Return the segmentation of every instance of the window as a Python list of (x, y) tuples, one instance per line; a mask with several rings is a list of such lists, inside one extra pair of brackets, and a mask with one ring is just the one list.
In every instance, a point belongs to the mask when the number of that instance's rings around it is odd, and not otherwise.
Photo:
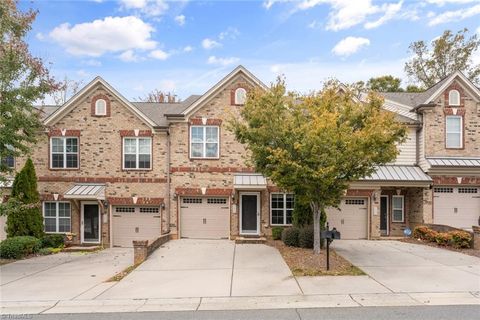
[(365, 200), (361, 199), (346, 199), (345, 202), (346, 205), (365, 205)]
[(238, 105), (244, 105), (246, 100), (247, 93), (245, 89), (243, 88), (239, 88), (235, 90), (235, 104)]
[(446, 148), (462, 148), (463, 143), (462, 142), (463, 137), (462, 136), (462, 117), (460, 116), (447, 116), (446, 119)]
[(184, 204), (191, 204), (198, 203), (196, 204), (202, 203), (202, 198), (183, 198), (182, 200)]
[(159, 213), (159, 208), (157, 207), (141, 207), (140, 209), (140, 213)]
[(449, 91), (449, 105), (452, 106), (459, 106), (460, 104), (460, 94), (458, 90), (453, 90)]
[(434, 189), (434, 193), (453, 193), (453, 188), (451, 187), (435, 187)]
[(275, 193), (271, 195), (271, 206), (270, 204), (271, 212), (271, 225), (288, 225), (292, 223), (292, 214), (294, 206), (294, 194), (287, 194)]
[(227, 204), (227, 199), (225, 198), (208, 198), (207, 201), (208, 204)]
[(120, 213), (133, 213), (135, 212), (135, 208), (133, 207), (116, 207), (115, 210), (115, 212)]
[(478, 188), (472, 187), (462, 187), (458, 188), (458, 193), (478, 193)]
[(106, 107), (107, 105), (105, 100), (103, 99), (97, 99), (95, 103), (95, 115), (106, 115)]
[(395, 222), (404, 222), (404, 196), (397, 196), (395, 194), (392, 198), (392, 221)]
[(60, 233), (71, 232), (71, 210), (69, 202), (44, 202), (44, 228), (45, 232), (50, 233)]
[(65, 169), (78, 168), (78, 138), (74, 137), (51, 137), (51, 168), (61, 168)]
[(1, 164), (5, 166), (12, 169), (15, 167), (15, 160), (14, 156), (11, 155), (1, 158)]
[(129, 169), (135, 169), (142, 170), (151, 169), (151, 138), (124, 138), (123, 149), (123, 168), (128, 170)]
[(190, 158), (219, 158), (219, 126), (190, 126)]

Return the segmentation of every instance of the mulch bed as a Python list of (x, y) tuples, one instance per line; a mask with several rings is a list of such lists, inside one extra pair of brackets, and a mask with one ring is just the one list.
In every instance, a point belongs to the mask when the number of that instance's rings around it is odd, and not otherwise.
[(326, 250), (322, 250), (320, 254), (316, 256), (313, 252), (313, 249), (299, 248), (286, 246), (281, 240), (268, 240), (266, 244), (278, 249), (287, 264), (291, 270), (294, 276), (312, 276), (335, 275), (364, 275), (364, 272), (339, 255), (332, 249), (330, 249), (330, 270), (326, 271)]
[(444, 246), (440, 245), (435, 242), (424, 241), (420, 239), (410, 238), (404, 238), (397, 241), (415, 244), (425, 245), (429, 246), (448, 250), (458, 252), (472, 256), (479, 257), (480, 259), (480, 249), (457, 248), (456, 248), (448, 246)]

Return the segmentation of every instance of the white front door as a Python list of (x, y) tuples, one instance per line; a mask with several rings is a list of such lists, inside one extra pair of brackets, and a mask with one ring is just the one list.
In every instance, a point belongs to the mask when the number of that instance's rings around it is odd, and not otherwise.
[(101, 242), (101, 232), (100, 209), (98, 203), (93, 201), (85, 201), (81, 203), (81, 243), (92, 243), (96, 244)]
[(260, 192), (241, 192), (240, 195), (240, 234), (247, 235), (259, 235), (260, 231)]

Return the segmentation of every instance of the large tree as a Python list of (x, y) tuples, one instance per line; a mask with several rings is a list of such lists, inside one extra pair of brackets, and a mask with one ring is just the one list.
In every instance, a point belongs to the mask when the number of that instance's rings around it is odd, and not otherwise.
[(404, 90), (401, 86), (401, 79), (393, 76), (391, 75), (385, 75), (383, 76), (370, 78), (366, 84), (366, 87), (371, 90), (378, 92), (403, 92)]
[[(54, 80), (50, 75), (42, 60), (31, 55), (27, 44), (24, 39), (31, 27), (37, 12), (32, 10), (25, 12), (20, 11), (17, 7), (17, 0), (1, 0), (0, 5), (0, 127), (0, 158), (5, 158), (9, 156), (20, 156), (28, 153), (31, 145), (35, 142), (37, 132), (41, 127), (37, 112), (33, 107), (34, 102), (55, 90), (57, 86)], [(8, 170), (8, 167), (0, 164), (0, 180)]]
[(479, 49), (480, 41), (476, 34), (468, 36), (468, 29), (464, 29), (454, 33), (447, 29), (442, 35), (429, 43), (424, 41), (417, 41), (412, 43), (409, 47), (410, 53), (414, 55), (405, 65), (405, 72), (415, 83), (427, 88), (432, 86), (440, 80), (445, 77), (456, 71), (461, 71), (471, 80), (478, 85), (480, 82), (480, 64), (475, 64), (472, 59), (472, 55)]
[(358, 103), (351, 92), (340, 93), (337, 83), (330, 83), (322, 90), (310, 95), (302, 95), (286, 92), (284, 81), (278, 80), (268, 91), (255, 90), (250, 93), (246, 104), (241, 110), (242, 119), (234, 119), (230, 121), (230, 128), (234, 133), (237, 140), (246, 145), (249, 152), (249, 158), (256, 171), (270, 178), (279, 187), (302, 195), (302, 200), (307, 200), (312, 210), (315, 234), (314, 243), (314, 253), (320, 253), (320, 217), (327, 207), (337, 207), (351, 182), (373, 173), (376, 166), (392, 161), (397, 155), (396, 143), (403, 141), (406, 129), (395, 121), (392, 114), (381, 110), (382, 99), (371, 93), (366, 103)]

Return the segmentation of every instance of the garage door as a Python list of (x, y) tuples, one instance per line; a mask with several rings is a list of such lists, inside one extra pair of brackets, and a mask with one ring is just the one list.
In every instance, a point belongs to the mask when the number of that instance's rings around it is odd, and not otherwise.
[(185, 197), (181, 199), (181, 237), (188, 238), (218, 239), (229, 237), (229, 220), (230, 212), (227, 198), (207, 197)]
[(157, 238), (161, 235), (161, 230), (160, 207), (121, 206), (113, 207), (113, 245), (123, 247), (133, 247), (132, 240), (147, 240), (151, 241)]
[(368, 234), (367, 219), (367, 198), (345, 198), (341, 200), (340, 211), (333, 208), (327, 209), (327, 219), (330, 228), (336, 228), (341, 234), (341, 239), (366, 239)]
[(458, 187), (440, 186), (438, 187), (434, 187), (434, 224), (440, 224), (447, 225), (458, 228), (467, 229), (471, 229), (473, 225), (478, 225), (480, 213), (480, 187)]

